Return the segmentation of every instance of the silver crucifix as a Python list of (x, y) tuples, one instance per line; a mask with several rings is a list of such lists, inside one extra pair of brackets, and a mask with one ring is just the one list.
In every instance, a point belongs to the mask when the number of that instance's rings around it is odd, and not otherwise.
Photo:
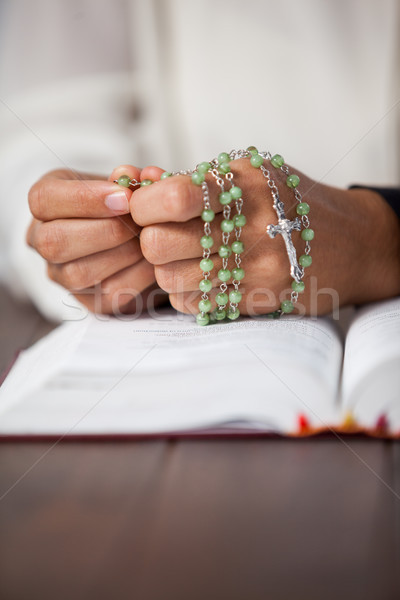
[(281, 234), (284, 240), (291, 267), (290, 270), (291, 275), (298, 283), (304, 275), (304, 270), (299, 265), (297, 260), (296, 251), (291, 238), (291, 234), (293, 230), (301, 231), (301, 220), (297, 217), (292, 221), (286, 218), (284, 210), (284, 204), (280, 201), (278, 196), (274, 194), (274, 202), (273, 207), (277, 214), (278, 218), (278, 225), (268, 225), (266, 231), (271, 238), (275, 238), (276, 234)]

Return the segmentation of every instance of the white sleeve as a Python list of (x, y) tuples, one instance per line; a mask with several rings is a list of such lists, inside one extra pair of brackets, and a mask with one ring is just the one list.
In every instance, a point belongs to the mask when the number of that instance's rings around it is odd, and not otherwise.
[(1, 213), (0, 226), (0, 277), (16, 294), (31, 298), (45, 315), (52, 319), (75, 318), (76, 310), (65, 310), (71, 303), (69, 293), (47, 279), (44, 261), (25, 245), (25, 233), (30, 217), (27, 201), (28, 190), (34, 182), (46, 172), (55, 168), (66, 168), (107, 174), (118, 164), (138, 161), (139, 151), (136, 133), (137, 125), (136, 100), (139, 94), (134, 79), (128, 40), (129, 21), (125, 17), (126, 3), (91, 0), (83, 0), (79, 3), (48, 0), (21, 0), (1, 4), (0, 90), (0, 198)]

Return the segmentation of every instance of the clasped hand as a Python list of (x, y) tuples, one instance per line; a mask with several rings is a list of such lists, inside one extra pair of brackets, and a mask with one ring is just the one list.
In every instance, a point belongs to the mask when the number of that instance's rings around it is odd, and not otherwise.
[[(201, 276), (199, 265), (203, 250), (199, 242), (204, 226), (200, 216), (203, 208), (201, 187), (195, 186), (187, 176), (175, 176), (159, 181), (163, 170), (157, 167), (138, 168), (125, 165), (115, 169), (108, 180), (92, 175), (67, 171), (54, 171), (47, 174), (30, 188), (29, 203), (33, 218), (27, 233), (27, 242), (46, 260), (49, 277), (72, 292), (77, 299), (92, 311), (105, 313), (134, 312), (139, 308), (162, 302), (167, 293), (172, 304), (178, 311), (196, 313), (201, 294), (198, 286)], [(316, 234), (312, 249), (313, 263), (305, 272), (305, 292), (301, 294), (295, 310), (303, 314), (322, 314), (330, 312), (339, 305), (375, 300), (397, 294), (398, 282), (387, 275), (398, 270), (398, 226), (390, 209), (379, 195), (367, 190), (343, 190), (318, 184), (296, 170), (290, 169), (299, 175), (301, 194), (311, 207), (312, 224)], [(280, 236), (272, 240), (266, 233), (266, 227), (277, 219), (265, 178), (244, 159), (231, 162), (235, 184), (243, 190), (243, 212), (248, 220), (241, 237), (245, 248), (241, 258), (245, 274), (241, 287), (243, 296), (240, 306), (241, 314), (264, 314), (277, 309), (282, 299), (290, 297), (290, 267), (284, 243)], [(220, 225), (223, 208), (218, 200), (218, 187), (213, 178), (207, 176), (212, 208), (216, 214), (212, 227), (214, 242), (211, 254), (215, 267), (211, 277), (215, 286), (209, 296), (213, 301), (219, 285), (216, 274), (223, 262), (218, 253), (221, 237)], [(296, 216), (293, 194), (284, 184), (284, 175), (276, 169), (274, 173), (288, 217), (292, 219)], [(122, 174), (138, 180), (149, 179), (156, 183), (132, 191), (113, 182)], [(293, 242), (299, 255), (303, 253), (304, 243), (298, 232), (293, 232)]]

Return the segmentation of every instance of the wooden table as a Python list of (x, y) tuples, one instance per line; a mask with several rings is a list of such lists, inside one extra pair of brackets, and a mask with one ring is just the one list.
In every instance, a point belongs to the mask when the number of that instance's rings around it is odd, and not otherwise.
[[(357, 437), (341, 440), (333, 437), (305, 440), (283, 440), (279, 439), (92, 442), (10, 442), (0, 444), (0, 600), (70, 599), (101, 600), (259, 600), (399, 599), (400, 587), (395, 572), (400, 563), (400, 444)], [(3, 289), (0, 294), (1, 368), (17, 348), (27, 346), (51, 328), (32, 307), (14, 302)]]

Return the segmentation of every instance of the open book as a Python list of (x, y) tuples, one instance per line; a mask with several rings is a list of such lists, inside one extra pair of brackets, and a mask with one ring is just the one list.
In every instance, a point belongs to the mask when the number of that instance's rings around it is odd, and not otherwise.
[(335, 322), (327, 318), (312, 319), (289, 316), (277, 321), (262, 317), (200, 328), (193, 322), (193, 318), (167, 310), (158, 311), (156, 316), (127, 320), (90, 316), (81, 321), (65, 323), (30, 349), (22, 353), (0, 389), (0, 436), (25, 435), (75, 436), (88, 435), (142, 435), (250, 432), (270, 432), (287, 435), (302, 435), (323, 431), (359, 431), (393, 437), (400, 437), (400, 298), (361, 308), (350, 323), (344, 346)]

